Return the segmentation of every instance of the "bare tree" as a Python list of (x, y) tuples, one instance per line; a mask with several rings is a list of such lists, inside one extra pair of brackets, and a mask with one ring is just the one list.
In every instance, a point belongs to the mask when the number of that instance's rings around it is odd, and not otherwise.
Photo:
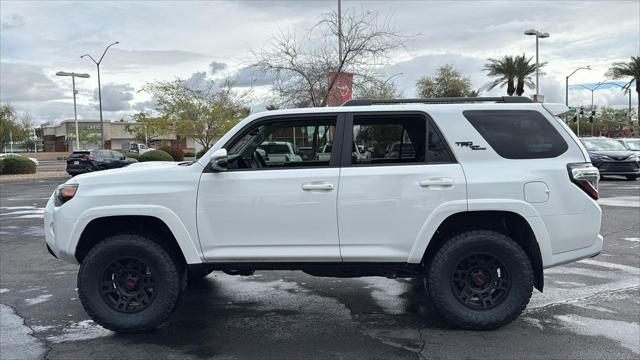
[(342, 15), (342, 56), (338, 55), (338, 17), (336, 12), (328, 13), (300, 39), (294, 33), (283, 33), (269, 41), (261, 51), (253, 52), (255, 58), (252, 66), (259, 71), (267, 72), (274, 80), (273, 88), (279, 97), (282, 106), (326, 106), (330, 93), (329, 89), (333, 88), (339, 74), (347, 72), (353, 74), (353, 89), (369, 89), (373, 86), (387, 84), (387, 80), (379, 71), (380, 67), (388, 63), (389, 56), (396, 50), (402, 48), (411, 37), (398, 34), (391, 25), (389, 17), (380, 20), (377, 11), (365, 11), (360, 13), (350, 12)]

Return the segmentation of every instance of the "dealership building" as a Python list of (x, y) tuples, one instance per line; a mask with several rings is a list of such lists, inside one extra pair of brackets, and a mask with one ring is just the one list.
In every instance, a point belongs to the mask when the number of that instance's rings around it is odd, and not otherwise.
[[(76, 150), (75, 132), (75, 120), (69, 119), (56, 124), (42, 124), (42, 138), (44, 146), (44, 151), (51, 152), (70, 152)], [(129, 150), (131, 144), (139, 142), (135, 138), (134, 134), (127, 130), (127, 126), (139, 126), (135, 123), (130, 123), (122, 121), (114, 122), (107, 120), (103, 120), (104, 132), (104, 147), (108, 149), (121, 150)], [(80, 148), (85, 149), (100, 148), (100, 120), (78, 120), (78, 128), (80, 135)], [(201, 147), (196, 143), (192, 137), (178, 137), (174, 132), (166, 135), (155, 138), (149, 145), (151, 146), (170, 145), (177, 145), (184, 149), (195, 151), (200, 150)]]

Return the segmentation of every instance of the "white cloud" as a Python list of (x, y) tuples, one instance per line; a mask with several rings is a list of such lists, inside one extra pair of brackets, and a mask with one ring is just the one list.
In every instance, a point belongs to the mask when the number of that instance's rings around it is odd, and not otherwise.
[[(70, 81), (52, 76), (60, 70), (90, 73), (92, 78), (77, 83), (82, 116), (97, 118), (92, 92), (96, 85), (95, 64), (78, 56), (88, 52), (96, 58), (101, 55), (105, 45), (116, 40), (122, 42), (109, 50), (101, 67), (102, 83), (127, 84), (103, 89), (105, 107), (115, 111), (106, 114), (114, 118), (154, 106), (147, 94), (137, 92), (145, 83), (156, 80), (191, 79), (195, 73), (204, 72), (205, 79), (223, 76), (237, 77), (237, 86), (259, 86), (261, 95), (270, 80), (247, 67), (251, 49), (260, 49), (266, 41), (281, 32), (302, 32), (310, 28), (322, 14), (335, 10), (335, 1), (87, 2), (4, 2), (0, 3), (1, 24), (0, 43), (2, 54), (0, 93), (1, 101), (11, 101), (20, 111), (29, 111), (45, 119), (59, 119), (69, 114)], [(525, 29), (537, 28), (551, 33), (551, 37), (540, 41), (540, 58), (548, 63), (539, 86), (548, 101), (564, 102), (564, 77), (578, 66), (592, 65), (593, 71), (580, 71), (571, 78), (571, 84), (602, 81), (610, 64), (640, 53), (640, 2), (626, 1), (538, 1), (351, 1), (343, 1), (343, 11), (375, 10), (403, 34), (414, 35), (408, 47), (397, 52), (389, 61), (393, 65), (383, 70), (390, 75), (402, 73), (394, 78), (404, 96), (415, 96), (415, 81), (421, 76), (433, 74), (439, 65), (450, 63), (471, 79), (477, 89), (489, 80), (481, 70), (486, 58), (520, 54), (535, 55), (535, 40), (522, 34)], [(597, 92), (593, 102), (623, 107), (629, 101), (621, 92), (611, 89)], [(570, 102), (591, 101), (580, 92), (571, 90)], [(505, 90), (497, 88), (487, 95), (502, 94)]]
[[(102, 107), (103, 111), (112, 111), (110, 112), (125, 111), (131, 109), (129, 101), (133, 100), (133, 93), (134, 89), (128, 84), (106, 84), (101, 87)], [(99, 110), (99, 94), (98, 89), (94, 89), (93, 98), (95, 104), (94, 108)]]

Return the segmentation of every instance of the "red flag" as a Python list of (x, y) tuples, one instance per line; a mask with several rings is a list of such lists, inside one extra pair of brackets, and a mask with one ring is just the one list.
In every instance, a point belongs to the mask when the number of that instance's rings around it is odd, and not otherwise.
[(327, 104), (330, 106), (336, 106), (340, 105), (345, 102), (352, 99), (352, 87), (353, 73), (342, 72), (340, 73), (331, 72), (329, 75), (329, 87), (333, 82), (333, 87), (329, 91), (329, 95), (327, 99)]

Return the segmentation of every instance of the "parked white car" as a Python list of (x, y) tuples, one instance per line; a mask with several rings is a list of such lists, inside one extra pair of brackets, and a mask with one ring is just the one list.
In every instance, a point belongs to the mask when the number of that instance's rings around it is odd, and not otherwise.
[[(25, 156), (18, 153), (3, 153), (1, 154), (0, 155), (0, 159), (3, 159), (9, 156), (20, 156), (25, 157)], [(30, 157), (26, 157), (30, 160), (37, 166), (39, 163), (37, 159)]]
[(141, 154), (139, 155), (146, 153), (146, 152), (156, 150), (153, 148), (151, 148), (146, 145), (147, 144), (137, 143), (133, 143), (130, 145), (130, 149), (129, 151), (131, 152)]
[(280, 164), (288, 162), (298, 162), (302, 161), (301, 156), (297, 155), (292, 144), (288, 142), (278, 141), (269, 141), (267, 142), (263, 142), (259, 147), (259, 149), (263, 150), (266, 154), (264, 161), (271, 164)]
[[(78, 175), (56, 189), (46, 207), (44, 217), (46, 244), (53, 256), (79, 265), (78, 296), (90, 317), (106, 328), (120, 332), (138, 332), (152, 329), (165, 321), (177, 307), (188, 277), (201, 277), (216, 269), (234, 275), (248, 275), (257, 270), (301, 270), (311, 275), (344, 277), (373, 276), (424, 278), (428, 295), (442, 316), (456, 326), (469, 329), (493, 329), (512, 322), (526, 307), (534, 289), (544, 290), (544, 269), (599, 254), (604, 244), (600, 234), (601, 210), (598, 204), (598, 171), (592, 166), (586, 149), (558, 116), (568, 110), (563, 104), (541, 104), (522, 97), (496, 98), (446, 99), (377, 103), (360, 101), (354, 106), (269, 111), (249, 116), (228, 132), (199, 160), (189, 163), (150, 162), (104, 172)], [(305, 133), (297, 145), (315, 148), (333, 142), (327, 159), (310, 158), (284, 164), (262, 162), (258, 153), (269, 138)], [(353, 143), (366, 140), (374, 144), (412, 143), (412, 157), (377, 154), (365, 163), (352, 156)]]

